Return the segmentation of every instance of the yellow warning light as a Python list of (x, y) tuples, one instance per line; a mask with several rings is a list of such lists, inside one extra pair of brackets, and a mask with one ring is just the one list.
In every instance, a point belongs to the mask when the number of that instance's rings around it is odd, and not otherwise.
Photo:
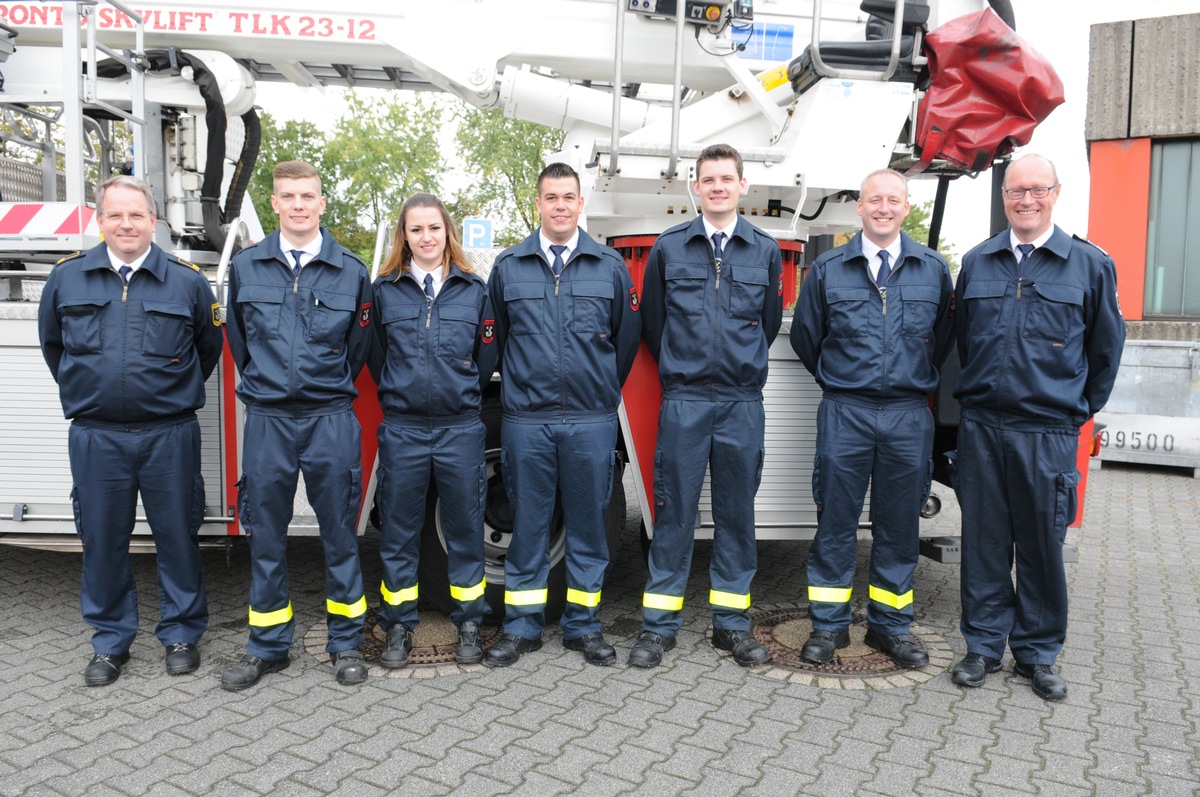
[(707, 20), (711, 22), (716, 22), (720, 20), (722, 12), (721, 7), (716, 5), (708, 5), (704, 11), (704, 15)]

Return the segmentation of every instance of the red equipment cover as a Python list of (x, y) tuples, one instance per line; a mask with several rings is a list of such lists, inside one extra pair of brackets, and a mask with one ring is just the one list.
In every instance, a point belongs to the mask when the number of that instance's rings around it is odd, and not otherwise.
[(927, 34), (925, 47), (930, 73), (930, 86), (918, 109), (916, 141), (922, 156), (917, 172), (938, 157), (970, 171), (986, 170), (995, 158), (1010, 153), (1014, 147), (1027, 144), (1035, 127), (1064, 101), (1063, 84), (1049, 62), (1019, 37), (991, 8), (957, 18)]

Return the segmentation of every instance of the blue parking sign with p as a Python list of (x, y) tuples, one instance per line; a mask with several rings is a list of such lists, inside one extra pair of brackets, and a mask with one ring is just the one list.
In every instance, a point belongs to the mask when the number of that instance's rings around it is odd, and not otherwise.
[(492, 221), (488, 219), (464, 219), (463, 224), (463, 245), (468, 248), (491, 248), (493, 244), (493, 234)]

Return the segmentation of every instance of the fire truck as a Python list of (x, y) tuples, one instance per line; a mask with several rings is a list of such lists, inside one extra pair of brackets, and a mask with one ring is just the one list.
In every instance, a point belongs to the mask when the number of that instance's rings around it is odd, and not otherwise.
[[(472, 105), (566, 130), (564, 149), (552, 157), (572, 164), (583, 178), (587, 234), (622, 251), (638, 286), (654, 235), (699, 213), (690, 189), (696, 156), (704, 146), (721, 140), (741, 150), (750, 187), (739, 211), (780, 242), (785, 264), (785, 305), (795, 304), (807, 246), (856, 227), (855, 194), (863, 175), (886, 166), (939, 180), (939, 206), (951, 178), (982, 171), (1021, 137), (1008, 131), (978, 159), (945, 155), (953, 123), (929, 121), (931, 45), (953, 20), (992, 14), (1008, 25), (983, 56), (1021, 73), (1009, 4), (998, 0), (872, 0), (802, 4), (780, 0), (549, 0), (520, 6), (504, 0), (364, 2), (189, 0), (42, 2), (0, 2), (0, 106), (4, 113), (0, 167), (0, 354), (6, 386), (0, 393), (0, 544), (76, 547), (64, 417), (37, 341), (36, 315), (41, 286), (57, 259), (99, 243), (91, 183), (119, 169), (149, 181), (159, 208), (156, 243), (205, 269), (220, 300), (231, 253), (263, 233), (254, 209), (268, 198), (245, 195), (261, 137), (254, 89), (262, 82), (284, 81), (316, 90), (335, 85), (449, 92)], [(817, 517), (809, 495), (819, 389), (791, 352), (785, 328), (771, 351), (767, 406), (767, 454), (756, 509), (759, 538), (811, 539)], [(236, 372), (228, 354), (209, 381), (201, 418), (207, 505), (201, 534), (207, 543), (239, 536), (236, 502), (242, 413), (234, 394)], [(643, 349), (627, 385), (621, 415), (623, 460), (630, 465), (646, 536), (653, 534), (653, 455), (660, 395), (654, 363)], [(500, 410), (494, 393), (484, 407), (488, 433), (487, 579), (493, 606), (500, 606), (511, 519), (498, 465)], [(421, 560), (425, 596), (444, 596), (445, 556), (435, 495), (429, 505)], [(364, 474), (373, 470), (379, 410), (365, 373), (356, 407), (362, 421)], [(618, 546), (625, 516), (625, 494), (618, 477), (609, 510), (609, 545)], [(557, 512), (549, 544), (559, 585), (566, 530)], [(300, 489), (292, 533), (317, 533)], [(711, 536), (713, 524), (706, 487), (697, 518), (697, 537)], [(938, 415), (953, 440), (953, 407), (939, 400)], [(138, 520), (134, 546), (152, 546), (144, 520)], [(360, 527), (367, 527), (374, 480), (367, 487)], [(997, 115), (1012, 120), (1023, 109), (1001, 107)], [(870, 528), (869, 500), (860, 524)]]

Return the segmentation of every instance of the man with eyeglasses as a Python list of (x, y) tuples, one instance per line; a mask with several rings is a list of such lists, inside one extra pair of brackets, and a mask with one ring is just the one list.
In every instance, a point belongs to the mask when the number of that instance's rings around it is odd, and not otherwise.
[(198, 268), (166, 253), (153, 242), (156, 219), (152, 191), (140, 178), (115, 175), (97, 188), (98, 223), (104, 243), (58, 263), (46, 281), (39, 306), (39, 336), (43, 355), (58, 386), (65, 417), (73, 421), (67, 433), (75, 522), (83, 547), (81, 606), (83, 618), (93, 629), (93, 656), (83, 672), (86, 686), (107, 686), (119, 678), (138, 628), (137, 595), (128, 553), (139, 493), (157, 552), (160, 617), (155, 633), (165, 649), (165, 668), (171, 676), (194, 672), (201, 662), (197, 645), (209, 620), (197, 534), (204, 514), (205, 494), (200, 468), (200, 429), (195, 412), (205, 404), (205, 383), (220, 359), (222, 340), (213, 292)]
[(1052, 161), (1033, 153), (1014, 160), (1007, 170), (1002, 194), (1009, 228), (966, 253), (957, 283), (957, 341), (962, 370), (954, 393), (963, 407), (955, 465), (956, 489), (962, 512), (961, 627), (968, 654), (951, 668), (954, 683), (976, 688), (1001, 667), (1006, 645), (1015, 659), (1014, 673), (1030, 680), (1034, 693), (1046, 700), (1066, 697), (1068, 684), (1053, 666), (1066, 638), (1068, 594), (1061, 547), (1077, 509), (1077, 441), (1080, 427), (1104, 405), (1112, 389), (1123, 348), (1125, 327), (1119, 308), (1114, 263), (1106, 253), (1081, 238), (1070, 236), (1052, 223), (1052, 212), (1061, 190)]
[(240, 662), (222, 673), (221, 687), (232, 692), (254, 686), (264, 675), (286, 669), (295, 627), (288, 586), (287, 536), (299, 474), (303, 472), (308, 498), (316, 515), (325, 555), (327, 645), (338, 684), (362, 684), (369, 676), (361, 648), (367, 606), (359, 561), (357, 522), (362, 488), (360, 428), (351, 404), (357, 393), (354, 383), (367, 358), (374, 333), (371, 328), (373, 291), (367, 267), (319, 224), (327, 204), (316, 169), (304, 161), (286, 161), (275, 165), (271, 206), (279, 217), (280, 229), (235, 256), (230, 267), (227, 334), (230, 350), (241, 378), (236, 394), (246, 407), (241, 479), (238, 483), (238, 518), (250, 539), (251, 567), (248, 645)]

